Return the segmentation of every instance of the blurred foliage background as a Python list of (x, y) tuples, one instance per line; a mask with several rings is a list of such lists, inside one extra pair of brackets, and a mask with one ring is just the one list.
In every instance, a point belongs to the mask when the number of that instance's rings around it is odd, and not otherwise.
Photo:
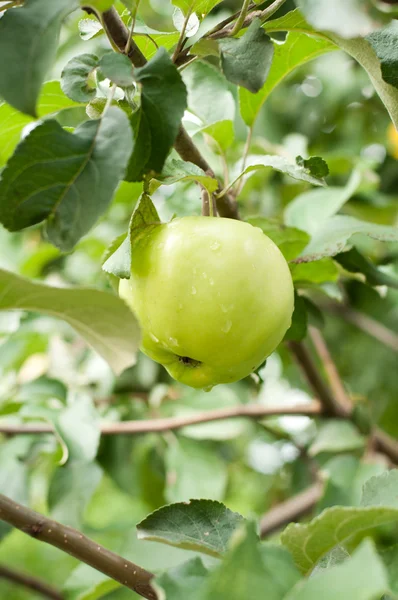
[[(97, 458), (63, 464), (63, 448), (53, 435), (0, 436), (0, 491), (8, 491), (10, 484), (18, 498), (40, 511), (49, 511), (55, 518), (78, 527), (102, 543), (149, 569), (165, 568), (182, 561), (186, 552), (135, 539), (135, 524), (149, 512), (169, 502), (205, 497), (221, 500), (230, 508), (248, 516), (261, 516), (267, 509), (311, 484), (314, 470), (321, 468), (329, 477), (328, 489), (318, 509), (334, 503), (356, 504), (362, 480), (387, 468), (382, 456), (371, 462), (362, 459), (366, 450), (362, 436), (331, 421), (329, 434), (308, 417), (283, 417), (260, 423), (243, 420), (212, 423), (165, 434), (102, 437)], [(84, 344), (65, 323), (30, 313), (4, 313), (0, 313), (0, 416), (9, 420), (69, 412), (69, 424), (84, 438), (84, 419), (93, 414), (109, 421), (179, 415), (256, 400), (268, 405), (310, 402), (312, 396), (285, 345), (268, 360), (260, 375), (229, 386), (218, 386), (209, 393), (191, 390), (170, 380), (162, 368), (141, 355), (136, 366), (115, 378), (107, 364)], [(344, 185), (355, 167), (361, 169), (362, 181), (356, 193), (341, 211), (367, 221), (392, 225), (398, 223), (398, 137), (365, 72), (348, 56), (336, 50), (298, 69), (271, 93), (254, 128), (252, 153), (276, 153), (284, 156), (321, 155), (330, 167), (328, 185)], [(398, 291), (384, 286), (371, 287), (360, 277), (337, 266), (329, 280), (304, 284), (301, 291), (323, 311), (323, 334), (349, 393), (358, 404), (366, 406), (389, 433), (398, 437), (398, 396), (397, 357), (393, 350), (330, 310), (330, 305), (348, 300), (352, 308), (366, 314), (394, 332), (398, 325)], [(0, 228), (0, 267), (55, 285), (83, 285), (112, 290), (101, 267), (101, 258), (110, 241), (125, 231), (142, 184), (122, 183), (107, 214), (71, 253), (65, 255), (41, 239), (39, 228), (13, 235)], [(1, 531), (0, 562), (31, 571), (58, 585), (65, 583), (70, 598), (91, 597), (78, 595), (103, 577), (59, 551), (15, 532)], [(308, 186), (274, 171), (259, 171), (246, 181), (239, 198), (242, 215), (280, 218), (286, 205)], [(240, 163), (248, 131), (235, 108), (234, 139), (222, 149), (203, 133), (194, 138), (221, 178), (232, 174)], [(180, 184), (160, 187), (152, 197), (163, 220), (176, 215), (201, 214), (200, 189), (194, 184)], [(63, 28), (57, 63), (48, 79), (57, 79), (67, 61), (79, 52), (101, 53), (109, 48), (104, 35), (84, 42), (79, 35), (78, 21), (84, 16), (74, 13)], [(386, 273), (398, 275), (398, 244), (380, 242), (356, 235), (355, 242)], [(139, 15), (148, 27), (164, 32), (173, 32), (172, 4), (163, 0), (142, 0)], [(34, 600), (40, 596), (0, 580), (0, 597), (16, 600)], [(209, 28), (241, 6), (239, 2), (230, 0), (219, 5), (201, 26)], [(71, 128), (88, 117), (82, 107), (64, 110), (58, 118)], [(225, 82), (219, 96), (211, 98), (216, 110), (228, 95), (237, 107), (236, 89)], [(136, 597), (133, 592), (109, 587), (100, 595), (113, 600)], [(193, 131), (196, 124), (188, 117), (187, 126)], [(282, 11), (294, 8), (288, 1)], [(351, 485), (349, 497), (344, 485)]]

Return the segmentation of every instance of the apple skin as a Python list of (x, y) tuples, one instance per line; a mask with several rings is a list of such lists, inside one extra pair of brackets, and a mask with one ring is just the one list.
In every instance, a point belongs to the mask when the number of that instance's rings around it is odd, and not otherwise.
[(162, 364), (173, 378), (191, 387), (209, 389), (217, 384), (233, 382), (249, 376), (279, 344), (290, 325), (294, 304), (293, 284), (288, 265), (277, 246), (258, 228), (240, 221), (224, 218), (200, 217), (188, 216), (154, 226), (133, 245), (131, 278), (120, 281), (119, 293), (135, 313), (142, 328), (142, 351), (152, 359)]

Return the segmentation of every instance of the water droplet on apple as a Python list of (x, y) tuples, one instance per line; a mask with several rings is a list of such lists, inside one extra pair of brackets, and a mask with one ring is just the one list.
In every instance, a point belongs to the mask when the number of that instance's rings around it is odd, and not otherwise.
[(222, 328), (222, 332), (227, 333), (229, 332), (232, 326), (232, 322), (229, 320), (227, 321), (226, 321)]
[(202, 277), (205, 279), (207, 279), (207, 273), (206, 272), (202, 272)]
[(164, 246), (164, 242), (163, 244), (162, 242), (158, 244), (157, 247), (158, 249), (162, 249)]
[(152, 333), (149, 334), (151, 339), (156, 343), (159, 343), (159, 339)]
[(214, 280), (211, 278), (209, 278), (209, 283), (212, 287), (214, 284)]
[(224, 305), (222, 304), (220, 305), (222, 312), (226, 313), (228, 312), (228, 308)]
[(181, 302), (178, 306), (178, 310), (181, 311), (183, 309), (183, 305)]
[(193, 285), (191, 289), (191, 294), (194, 295), (198, 292), (197, 291), (195, 287)]
[(197, 269), (195, 268), (193, 268), (193, 274), (196, 275), (197, 273)]
[(217, 241), (213, 242), (210, 246), (210, 249), (214, 251), (220, 250), (219, 249), (221, 246), (222, 245), (218, 242)]
[(178, 342), (177, 339), (173, 338), (174, 337), (169, 337), (169, 343), (173, 346), (178, 346)]
[(215, 386), (210, 385), (208, 386), (203, 387), (203, 391), (208, 392), (210, 392), (213, 388)]
[(253, 263), (252, 266), (253, 270), (256, 270), (256, 267)]

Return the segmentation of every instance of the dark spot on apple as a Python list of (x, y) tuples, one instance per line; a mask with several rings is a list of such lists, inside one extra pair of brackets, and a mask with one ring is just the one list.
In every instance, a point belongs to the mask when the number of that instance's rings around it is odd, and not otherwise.
[(179, 356), (179, 361), (188, 366), (195, 367), (196, 367), (202, 364), (201, 361), (198, 361), (189, 357), (183, 356)]

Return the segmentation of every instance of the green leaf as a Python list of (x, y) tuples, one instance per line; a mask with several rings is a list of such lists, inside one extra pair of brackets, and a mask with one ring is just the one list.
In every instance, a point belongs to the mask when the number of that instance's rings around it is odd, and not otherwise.
[(383, 78), (380, 66), (380, 61), (371, 42), (363, 38), (345, 39), (334, 34), (329, 34), (330, 39), (339, 47), (353, 57), (366, 71), (371, 81), (387, 110), (396, 129), (398, 129), (398, 89), (386, 82)]
[(381, 71), (383, 79), (387, 83), (398, 89), (398, 76), (397, 72), (398, 68), (398, 53), (397, 49), (398, 39), (398, 21), (393, 20), (387, 27), (379, 31), (370, 34), (367, 38), (381, 63)]
[(152, 139), (151, 132), (148, 120), (142, 108), (133, 113), (130, 118), (130, 122), (133, 132), (133, 150), (129, 160), (125, 176), (125, 180), (129, 182), (135, 182), (142, 181), (144, 174), (149, 168), (147, 166), (149, 162), (152, 150)]
[(107, 293), (93, 289), (83, 288), (66, 289), (62, 288), (55, 288), (27, 280), (7, 271), (0, 270), (0, 287), (2, 294), (0, 301), (0, 310), (18, 309), (43, 313), (60, 318), (69, 323), (109, 364), (117, 374), (135, 363), (135, 354), (138, 348), (140, 340), (139, 328), (135, 318), (130, 309), (117, 297)]
[[(235, 533), (230, 543), (230, 547), (219, 567), (210, 573), (205, 592), (202, 596), (203, 600), (241, 600), (246, 597), (255, 600), (282, 600), (290, 586), (295, 584), (300, 576), (291, 563), (291, 559), (287, 552), (273, 553), (262, 548), (259, 541), (254, 524), (248, 523)], [(288, 568), (287, 577), (283, 582), (284, 568)]]
[(327, 187), (326, 189), (312, 190), (299, 195), (291, 202), (290, 202), (285, 210), (284, 217), (286, 225), (297, 227), (306, 231), (311, 234), (319, 230), (329, 217), (335, 215), (338, 211), (355, 193), (360, 185), (362, 178), (359, 170), (354, 170), (345, 187)]
[(308, 321), (307, 308), (305, 298), (301, 296), (295, 292), (294, 309), (292, 317), (292, 322), (290, 327), (287, 331), (285, 335), (284, 340), (288, 340), (301, 341), (306, 337), (308, 325)]
[(184, 35), (188, 38), (194, 36), (197, 32), (199, 28), (200, 22), (195, 12), (191, 13), (186, 24), (185, 23), (185, 17), (180, 8), (176, 8), (173, 14), (173, 23), (176, 29), (181, 32), (185, 24)]
[(48, 500), (50, 510), (53, 518), (60, 521), (64, 524), (76, 528), (80, 527), (82, 522), (85, 510), (94, 492), (100, 483), (102, 476), (102, 470), (96, 463), (76, 462), (57, 468), (55, 472), (50, 484)]
[(132, 248), (137, 240), (139, 239), (147, 227), (161, 224), (160, 218), (154, 205), (149, 195), (145, 193), (143, 193), (137, 203), (129, 225), (129, 240)]
[(131, 263), (131, 249), (136, 240), (140, 237), (145, 229), (149, 226), (160, 223), (160, 219), (155, 207), (152, 202), (151, 198), (147, 194), (143, 193), (138, 200), (129, 225), (129, 235), (123, 240), (121, 235), (115, 240), (107, 252), (107, 257), (102, 267), (104, 271), (119, 278), (130, 279)]
[(86, 234), (109, 205), (116, 187), (123, 175), (132, 146), (131, 134), (127, 117), (123, 111), (111, 106), (102, 119), (83, 123), (72, 134), (67, 132), (54, 120), (49, 120), (36, 127), (19, 146), (3, 171), (0, 186), (0, 220), (8, 230), (17, 231), (46, 220), (46, 233), (50, 241), (64, 251), (70, 250), (82, 236)]
[(87, 102), (93, 98), (96, 94), (96, 90), (95, 85), (90, 85), (90, 76), (98, 64), (98, 57), (93, 54), (82, 54), (71, 59), (66, 65), (61, 74), (61, 88), (65, 95), (75, 102)]
[(362, 449), (364, 446), (365, 440), (354, 425), (348, 421), (338, 420), (329, 420), (321, 425), (318, 432), (309, 449), (309, 455), (315, 456), (323, 452), (335, 453), (340, 452), (349, 452)]
[(99, 67), (103, 76), (111, 80), (112, 82), (121, 87), (129, 87), (134, 84), (133, 68), (132, 64), (126, 55), (114, 52), (109, 52), (102, 56), (99, 62)]
[(308, 263), (289, 264), (292, 276), (294, 282), (299, 282), (304, 283), (308, 282), (318, 284), (334, 281), (337, 281), (339, 275), (339, 271), (334, 261), (329, 258), (323, 258), (323, 259)]
[(195, 42), (191, 48), (191, 54), (201, 57), (212, 56), (219, 57), (220, 53), (219, 45), (217, 40), (202, 38)]
[(156, 587), (160, 587), (166, 595), (166, 597), (175, 600), (185, 600), (188, 598), (191, 600), (198, 600), (202, 599), (203, 587), (206, 581), (208, 572), (203, 563), (200, 557), (196, 557), (164, 573), (160, 576), (155, 578), (154, 583)]
[(297, 565), (303, 573), (312, 569), (319, 560), (338, 545), (342, 545), (353, 536), (374, 527), (398, 520), (397, 484), (398, 472), (394, 470), (372, 478), (364, 486), (362, 502), (362, 507), (348, 507), (334, 506), (325, 510), (317, 517), (307, 524), (290, 524), (281, 535), (281, 543), (290, 550)]
[(393, 288), (398, 289), (398, 280), (379, 269), (368, 259), (359, 252), (356, 248), (353, 248), (346, 252), (339, 254), (335, 257), (335, 260), (348, 271), (365, 275), (367, 283), (373, 286), (385, 285)]
[(320, 186), (324, 186), (326, 185), (323, 179), (320, 179), (310, 174), (307, 169), (297, 164), (290, 161), (284, 157), (273, 155), (250, 155), (247, 160), (248, 165), (243, 172), (240, 173), (231, 184), (232, 185), (245, 175), (252, 173), (259, 170), (271, 168), (290, 176), (294, 179), (311, 183), (313, 185)]
[(391, 591), (394, 595), (395, 598), (398, 594), (398, 545), (395, 545), (388, 548), (382, 549), (379, 553), (388, 574), (389, 583)]
[(121, 584), (89, 566), (81, 562), (70, 574), (63, 586), (64, 593), (67, 600), (96, 600), (105, 596), (112, 591), (121, 587)]
[(162, 169), (168, 153), (175, 141), (187, 103), (187, 95), (185, 86), (177, 69), (164, 48), (160, 48), (154, 57), (144, 66), (135, 70), (136, 81), (142, 85), (141, 98), (141, 108), (147, 120), (147, 125), (150, 132), (151, 148), (148, 160), (145, 166), (146, 170), (153, 170), (159, 173)]
[(274, 46), (271, 40), (261, 27), (261, 21), (255, 18), (241, 38), (232, 38), (221, 40), (219, 44), (221, 52), (221, 64), (224, 74), (228, 80), (235, 84), (243, 87), (254, 93), (258, 92), (265, 83), (270, 70), (274, 53)]
[[(6, 162), (13, 152), (15, 147), (20, 140), (22, 132), (25, 126), (34, 121), (33, 118), (20, 112), (11, 106), (5, 103), (0, 106), (0, 165)], [(44, 84), (40, 94), (37, 106), (37, 112), (39, 117), (43, 117), (49, 114), (53, 114), (68, 108), (80, 106), (64, 95), (58, 81), (51, 81)]]
[(225, 553), (229, 541), (234, 532), (244, 523), (244, 518), (240, 515), (231, 511), (219, 502), (208, 500), (192, 500), (192, 501), (165, 506), (154, 512), (137, 525), (138, 538), (155, 541), (186, 549), (193, 550), (218, 557)]
[(204, 171), (192, 163), (169, 157), (171, 158), (167, 159), (161, 174), (155, 179), (165, 185), (170, 185), (182, 181), (195, 181), (207, 189), (210, 194), (218, 189), (218, 183), (216, 179), (205, 174)]
[(188, 104), (189, 110), (202, 120), (203, 123), (207, 125), (226, 120), (233, 120), (235, 113), (235, 102), (226, 80), (218, 70), (208, 63), (197, 61), (187, 69), (183, 71), (182, 76), (188, 91)]
[(209, 136), (213, 138), (216, 142), (220, 148), (224, 152), (233, 144), (235, 135), (234, 130), (234, 125), (233, 121), (229, 120), (221, 120), (206, 126), (199, 129), (197, 133), (201, 133)]
[(3, 63), (0, 72), (0, 95), (10, 104), (20, 111), (33, 116), (36, 116), (36, 103), (45, 77), (55, 58), (60, 28), (62, 21), (67, 15), (78, 7), (78, 2), (74, 0), (27, 0), (22, 7), (7, 10), (0, 20), (0, 56), (8, 58)]
[(393, 469), (371, 478), (364, 484), (361, 502), (362, 506), (386, 506), (398, 508), (398, 496), (397, 492), (398, 488), (398, 469)]
[(336, 1), (332, 3), (328, 0), (296, 0), (296, 3), (308, 21), (315, 29), (333, 32), (345, 38), (353, 38), (367, 35), (380, 25), (369, 15), (370, 7), (374, 5), (370, 1), (364, 0), (344, 0)]
[(196, 498), (206, 498), (212, 500), (220, 500), (224, 497), (227, 481), (226, 465), (214, 451), (213, 447), (181, 437), (168, 447), (165, 458), (165, 463), (167, 472), (165, 497), (168, 502), (178, 502)]
[(301, 262), (307, 262), (314, 261), (327, 256), (334, 256), (344, 251), (350, 247), (350, 240), (353, 235), (358, 234), (362, 234), (381, 241), (388, 242), (398, 241), (398, 230), (396, 227), (386, 226), (358, 220), (352, 217), (340, 215), (337, 215), (325, 221), (321, 228), (314, 234), (310, 242), (297, 260)]
[(81, 19), (78, 23), (78, 27), (80, 36), (85, 42), (93, 38), (103, 34), (104, 32), (103, 28), (101, 24), (97, 19), (93, 18), (87, 18)]
[(316, 156), (305, 159), (301, 156), (296, 156), (296, 163), (301, 166), (308, 170), (309, 173), (315, 177), (321, 178), (326, 177), (329, 173), (329, 169), (327, 164), (325, 160), (321, 157)]
[(293, 31), (287, 35), (286, 41), (282, 44), (276, 44), (274, 50), (274, 56), (268, 77), (264, 86), (254, 95), (244, 88), (240, 88), (239, 92), (240, 110), (243, 119), (250, 128), (253, 125), (265, 101), (276, 86), (295, 69), (305, 63), (325, 53), (336, 49), (334, 45), (328, 40), (321, 38), (310, 37), (304, 33)]
[(352, 558), (349, 558), (340, 565), (334, 566), (319, 572), (298, 585), (286, 596), (286, 600), (333, 600), (379, 600), (389, 588), (387, 572), (371, 540), (365, 540), (353, 554)]
[(89, 462), (95, 459), (98, 449), (100, 438), (99, 415), (90, 397), (86, 396), (80, 394), (73, 402), (60, 412), (56, 419), (56, 430), (64, 442), (68, 450), (68, 462)]
[(203, 17), (207, 14), (218, 4), (223, 0), (172, 0), (172, 4), (180, 8), (185, 15), (189, 12), (195, 11), (199, 16)]
[(311, 237), (305, 232), (296, 228), (287, 226), (274, 219), (268, 219), (264, 217), (249, 217), (246, 221), (254, 226), (260, 228), (278, 247), (287, 261), (294, 259), (307, 245)]

